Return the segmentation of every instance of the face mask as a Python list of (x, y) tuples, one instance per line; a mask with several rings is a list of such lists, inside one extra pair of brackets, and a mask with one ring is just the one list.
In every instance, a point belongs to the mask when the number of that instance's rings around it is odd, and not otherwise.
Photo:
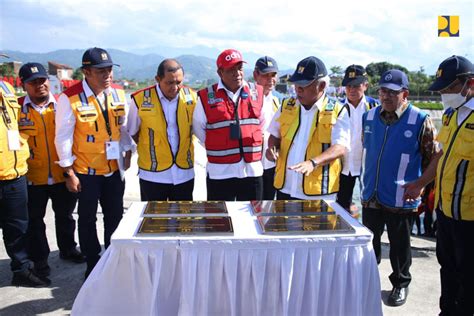
[(460, 106), (465, 102), (467, 98), (467, 93), (466, 96), (462, 96), (461, 92), (464, 90), (464, 84), (463, 87), (459, 93), (451, 93), (441, 94), (441, 98), (443, 105), (444, 109), (451, 108), (456, 109)]

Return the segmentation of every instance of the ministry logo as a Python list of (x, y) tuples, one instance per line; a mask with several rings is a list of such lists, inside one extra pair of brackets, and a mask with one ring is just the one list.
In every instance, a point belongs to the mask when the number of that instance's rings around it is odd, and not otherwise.
[(438, 37), (459, 37), (459, 16), (438, 16)]

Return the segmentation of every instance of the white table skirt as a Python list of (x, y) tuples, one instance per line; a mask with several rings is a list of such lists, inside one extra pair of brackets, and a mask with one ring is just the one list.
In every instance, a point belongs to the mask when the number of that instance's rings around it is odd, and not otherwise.
[(227, 204), (234, 226), (234, 236), (224, 237), (134, 237), (144, 203), (135, 203), (125, 216), (113, 236), (111, 244), (81, 289), (73, 305), (72, 315), (382, 315), (379, 274), (371, 243), (371, 233), (331, 201), (330, 203), (356, 230), (355, 234), (288, 236), (268, 236), (259, 234), (255, 219), (250, 213), (248, 202), (233, 202)]

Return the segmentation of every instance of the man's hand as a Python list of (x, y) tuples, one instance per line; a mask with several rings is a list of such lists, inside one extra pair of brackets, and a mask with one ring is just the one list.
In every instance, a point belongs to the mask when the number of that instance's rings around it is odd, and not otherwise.
[(278, 159), (279, 153), (275, 146), (267, 148), (265, 155), (266, 153), (266, 158), (270, 161), (274, 162)]
[(308, 176), (314, 171), (315, 167), (313, 167), (313, 162), (312, 164), (311, 160), (307, 160), (292, 166), (288, 167), (289, 170), (292, 170), (305, 175), (306, 176)]
[(77, 193), (81, 192), (81, 184), (79, 178), (73, 173), (71, 173), (69, 177), (65, 179), (66, 181), (66, 186), (68, 190), (69, 191), (73, 193)]
[(403, 185), (402, 186), (405, 190), (404, 194), (403, 199), (408, 202), (412, 202), (419, 198), (423, 192), (424, 190), (424, 186), (420, 185), (418, 181), (412, 181), (414, 182), (410, 182)]
[(125, 152), (124, 163), (124, 167), (123, 165), (124, 171), (125, 171), (129, 169), (131, 165), (131, 155), (132, 155), (131, 151), (127, 151)]

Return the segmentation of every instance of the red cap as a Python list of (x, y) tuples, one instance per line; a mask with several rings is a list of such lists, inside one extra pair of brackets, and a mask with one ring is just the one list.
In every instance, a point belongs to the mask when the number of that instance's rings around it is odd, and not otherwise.
[(245, 62), (242, 57), (242, 54), (238, 51), (234, 49), (226, 49), (228, 50), (224, 50), (218, 57), (216, 63), (218, 68), (229, 68), (240, 62)]

